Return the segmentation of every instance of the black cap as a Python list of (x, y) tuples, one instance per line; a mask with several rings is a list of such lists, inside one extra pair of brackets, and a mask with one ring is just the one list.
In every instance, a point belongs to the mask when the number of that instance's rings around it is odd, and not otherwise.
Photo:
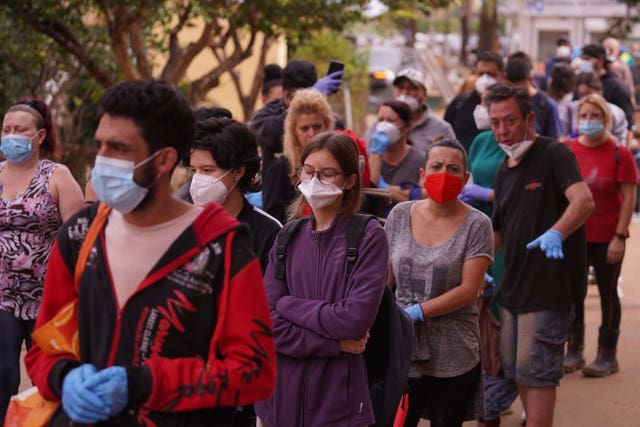
[(606, 61), (607, 57), (605, 49), (602, 45), (596, 44), (589, 44), (582, 47), (582, 54), (588, 56)]

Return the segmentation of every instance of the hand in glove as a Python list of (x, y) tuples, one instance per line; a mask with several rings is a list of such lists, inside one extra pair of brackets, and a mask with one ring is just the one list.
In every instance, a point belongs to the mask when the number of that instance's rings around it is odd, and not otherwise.
[(62, 384), (62, 406), (67, 415), (75, 422), (86, 424), (92, 424), (109, 418), (109, 410), (98, 395), (87, 386), (96, 374), (96, 368), (90, 364), (84, 364), (69, 371), (65, 377)]
[(329, 95), (338, 92), (343, 81), (342, 79), (343, 71), (336, 71), (320, 79), (313, 85), (313, 89), (314, 88), (324, 95)]
[(100, 371), (87, 381), (87, 385), (102, 401), (104, 405), (109, 411), (109, 415), (113, 417), (117, 415), (127, 406), (128, 400), (128, 383), (126, 369), (120, 366), (113, 366)]
[(491, 188), (487, 188), (476, 184), (469, 184), (464, 186), (461, 193), (459, 197), (462, 201), (466, 203), (470, 203), (474, 201), (481, 201), (488, 202), (490, 197), (491, 192)]
[(376, 131), (373, 136), (371, 140), (371, 152), (378, 154), (382, 156), (385, 152), (390, 143), (389, 138), (385, 132), (381, 131)]
[(414, 305), (407, 307), (404, 309), (405, 311), (413, 321), (415, 323), (419, 321), (424, 321), (424, 315), (421, 307), (420, 304), (414, 304)]
[(539, 247), (545, 254), (547, 258), (559, 259), (563, 259), (563, 252), (562, 247), (563, 237), (561, 233), (553, 229), (549, 229), (544, 233), (534, 240), (527, 244), (526, 248), (529, 250)]

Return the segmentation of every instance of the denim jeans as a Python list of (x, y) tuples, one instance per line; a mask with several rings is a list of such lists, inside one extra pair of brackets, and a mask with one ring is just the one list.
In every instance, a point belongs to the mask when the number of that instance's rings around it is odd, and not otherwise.
[(0, 425), (4, 425), (4, 421), (7, 409), (11, 396), (17, 394), (20, 382), (20, 358), (22, 343), (26, 342), (27, 348), (31, 348), (31, 337), (35, 324), (35, 320), (22, 320), (17, 318), (11, 313), (0, 310), (0, 416)]

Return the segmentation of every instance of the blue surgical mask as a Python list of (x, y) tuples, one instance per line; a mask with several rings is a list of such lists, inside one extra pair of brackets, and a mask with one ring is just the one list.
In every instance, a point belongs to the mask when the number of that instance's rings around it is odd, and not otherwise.
[(579, 121), (578, 129), (581, 134), (588, 137), (596, 137), (601, 134), (604, 130), (604, 126), (602, 122), (594, 121), (588, 121)]
[(136, 165), (131, 161), (112, 158), (98, 155), (96, 158), (95, 165), (91, 173), (91, 178), (93, 187), (99, 200), (113, 208), (124, 214), (129, 213), (137, 207), (148, 193), (148, 188), (141, 186), (134, 181), (134, 170), (139, 167), (145, 164), (156, 156), (160, 152), (158, 151)]
[(594, 70), (593, 63), (589, 60), (587, 60), (583, 59), (582, 61), (581, 59), (579, 71), (580, 73), (593, 72)]
[(8, 161), (15, 164), (21, 164), (27, 161), (31, 157), (33, 150), (32, 145), (32, 141), (37, 135), (37, 134), (30, 138), (28, 136), (13, 134), (9, 134), (1, 138), (0, 150)]

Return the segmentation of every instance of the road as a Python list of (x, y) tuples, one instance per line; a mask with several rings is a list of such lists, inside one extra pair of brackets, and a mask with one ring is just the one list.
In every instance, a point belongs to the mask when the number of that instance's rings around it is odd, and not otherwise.
[[(631, 224), (630, 231), (632, 237), (627, 240), (627, 251), (622, 270), (622, 287), (624, 294), (622, 301), (622, 320), (618, 358), (620, 366), (620, 372), (611, 376), (598, 379), (585, 377), (579, 372), (566, 375), (562, 380), (558, 392), (554, 423), (555, 427), (640, 427), (640, 224)], [(588, 293), (585, 303), (586, 345), (585, 354), (588, 363), (595, 358), (597, 343), (597, 332), (600, 321), (599, 297), (596, 286), (589, 286)], [(515, 427), (520, 425), (521, 406), (518, 399), (512, 407), (512, 413), (502, 417), (502, 427)], [(23, 368), (21, 390), (31, 385)], [(466, 422), (463, 427), (475, 426), (476, 422)], [(419, 427), (425, 427), (430, 424), (424, 420)]]

